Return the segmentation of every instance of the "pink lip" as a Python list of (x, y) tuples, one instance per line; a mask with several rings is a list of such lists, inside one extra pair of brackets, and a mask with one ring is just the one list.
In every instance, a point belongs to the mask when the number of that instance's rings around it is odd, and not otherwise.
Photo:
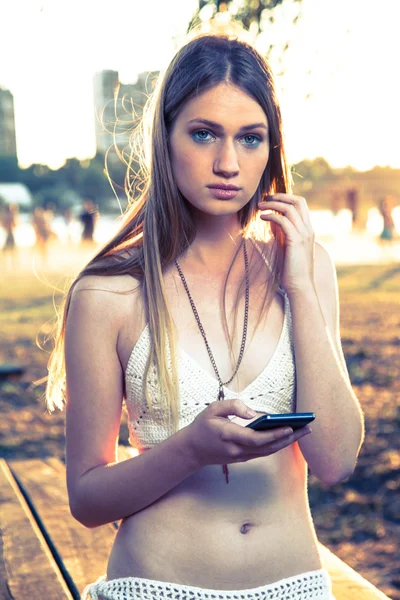
[(214, 198), (221, 199), (231, 199), (235, 197), (241, 189), (241, 188), (230, 184), (219, 183), (215, 184), (211, 184), (207, 186), (210, 190), (211, 194)]
[(237, 189), (228, 189), (224, 188), (210, 187), (210, 192), (213, 197), (219, 199), (231, 199), (235, 197), (239, 192), (241, 190)]
[(229, 184), (217, 183), (219, 184), (211, 184), (207, 186), (207, 187), (211, 189), (215, 189), (232, 190), (238, 191), (242, 188)]

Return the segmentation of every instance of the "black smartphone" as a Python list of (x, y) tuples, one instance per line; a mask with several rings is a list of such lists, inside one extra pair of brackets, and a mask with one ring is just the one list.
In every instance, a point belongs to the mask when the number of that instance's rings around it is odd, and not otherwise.
[(273, 414), (264, 414), (245, 426), (258, 431), (279, 427), (290, 427), (294, 430), (303, 427), (315, 419), (315, 414), (310, 412), (303, 413), (295, 413)]

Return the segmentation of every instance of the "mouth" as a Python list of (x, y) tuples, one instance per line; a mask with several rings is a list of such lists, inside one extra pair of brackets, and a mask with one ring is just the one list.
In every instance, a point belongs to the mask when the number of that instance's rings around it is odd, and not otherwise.
[(212, 184), (205, 186), (208, 187), (209, 189), (226, 190), (238, 191), (242, 188), (229, 184), (218, 183), (216, 184)]
[(233, 199), (239, 192), (242, 188), (229, 184), (212, 184), (205, 186), (210, 190), (210, 194), (216, 199), (222, 200), (226, 200)]

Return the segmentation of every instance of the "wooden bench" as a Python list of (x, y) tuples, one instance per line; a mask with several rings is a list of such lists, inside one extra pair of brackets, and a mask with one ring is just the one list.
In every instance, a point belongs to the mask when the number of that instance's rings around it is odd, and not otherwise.
[[(65, 465), (55, 457), (46, 459), (8, 460), (0, 459), (0, 498), (1, 502), (0, 525), (0, 600), (53, 600), (78, 599), (86, 585), (94, 581), (105, 572), (108, 557), (118, 524), (111, 524), (88, 530), (71, 517), (69, 510), (65, 478)], [(388, 598), (321, 544), (321, 553), (324, 564), (332, 577), (335, 600), (375, 600)], [(120, 447), (119, 461), (132, 456), (128, 448)]]

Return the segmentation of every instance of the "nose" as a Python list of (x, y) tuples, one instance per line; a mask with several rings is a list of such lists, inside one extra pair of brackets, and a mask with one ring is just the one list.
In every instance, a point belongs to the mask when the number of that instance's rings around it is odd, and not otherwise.
[(218, 151), (214, 161), (214, 167), (213, 169), (215, 174), (219, 174), (227, 178), (233, 177), (239, 173), (239, 165), (237, 153), (236, 149), (232, 141), (226, 140), (221, 145), (218, 149)]

